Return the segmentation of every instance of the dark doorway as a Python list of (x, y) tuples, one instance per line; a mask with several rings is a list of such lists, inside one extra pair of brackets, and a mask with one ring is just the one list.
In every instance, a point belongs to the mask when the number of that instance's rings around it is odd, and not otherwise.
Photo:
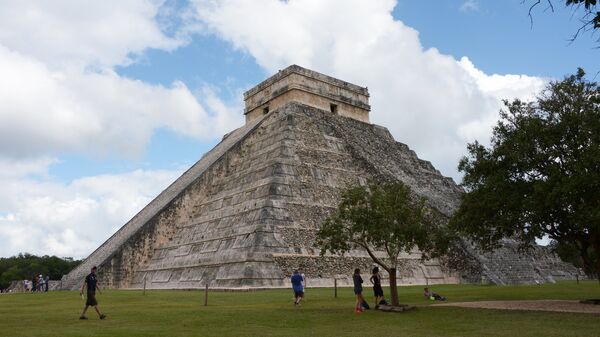
[(330, 111), (335, 114), (339, 113), (338, 112), (337, 108), (338, 109), (337, 105), (332, 103), (331, 105), (330, 103)]

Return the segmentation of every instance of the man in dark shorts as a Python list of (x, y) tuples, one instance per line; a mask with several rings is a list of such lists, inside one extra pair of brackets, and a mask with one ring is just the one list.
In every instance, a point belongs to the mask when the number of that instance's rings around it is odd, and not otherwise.
[(91, 268), (91, 274), (87, 275), (83, 284), (80, 291), (80, 294), (83, 298), (83, 291), (86, 286), (87, 288), (87, 297), (85, 306), (81, 315), (80, 319), (84, 320), (88, 318), (85, 315), (85, 314), (89, 306), (93, 306), (95, 310), (98, 314), (100, 319), (104, 319), (107, 317), (100, 312), (97, 301), (95, 295), (96, 289), (101, 294), (100, 288), (99, 288), (97, 279), (96, 274), (97, 267), (95, 266)]
[(291, 277), (292, 288), (293, 288), (295, 299), (294, 303), (295, 307), (300, 305), (300, 301), (303, 299), (304, 295), (304, 288), (303, 283), (304, 279), (297, 269), (295, 270), (293, 275)]

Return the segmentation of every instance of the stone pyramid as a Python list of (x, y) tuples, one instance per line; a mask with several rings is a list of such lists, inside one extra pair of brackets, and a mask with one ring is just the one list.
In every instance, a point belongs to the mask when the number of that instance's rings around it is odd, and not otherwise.
[[(319, 256), (319, 251), (314, 245), (316, 232), (324, 219), (336, 207), (340, 193), (347, 186), (372, 180), (391, 179), (401, 180), (448, 217), (457, 208), (462, 191), (451, 178), (444, 177), (427, 161), (421, 160), (408, 146), (396, 141), (386, 128), (369, 123), (368, 90), (363, 88), (292, 64), (244, 94), (246, 124), (224, 136), (222, 141), (144, 208), (62, 280), (62, 288), (69, 289), (77, 287), (93, 265), (98, 265), (100, 282), (111, 288), (136, 288), (179, 289), (209, 287), (229, 289), (286, 287), (292, 270), (300, 267), (306, 276), (309, 286), (332, 286), (336, 278), (341, 285), (349, 284), (353, 268), (369, 269), (373, 265), (366, 252), (354, 251), (344, 256)], [(403, 284), (478, 282), (483, 279), (499, 284), (543, 282), (564, 278), (573, 278), (577, 270), (543, 250), (535, 256), (521, 257), (508, 243), (503, 250), (485, 255), (479, 252), (465, 242), (463, 247), (444, 263), (437, 261), (421, 261), (419, 252), (403, 255), (397, 280)], [(509, 266), (519, 266), (513, 271)]]

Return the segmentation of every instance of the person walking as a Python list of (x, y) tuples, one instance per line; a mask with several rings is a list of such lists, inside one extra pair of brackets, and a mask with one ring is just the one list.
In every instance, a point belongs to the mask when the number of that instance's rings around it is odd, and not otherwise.
[(44, 283), (45, 287), (44, 291), (47, 292), (48, 292), (49, 288), (49, 275), (47, 274), (44, 279)]
[(87, 286), (87, 297), (85, 306), (80, 316), (80, 319), (84, 320), (88, 319), (85, 314), (89, 306), (93, 306), (98, 315), (100, 319), (105, 319), (107, 316), (101, 313), (98, 307), (98, 303), (95, 297), (96, 289), (101, 294), (96, 275), (97, 267), (95, 266), (91, 268), (91, 274), (87, 275), (83, 284), (80, 291), (80, 295), (83, 296), (83, 291)]
[(375, 300), (375, 307), (376, 309), (379, 304), (384, 298), (383, 289), (382, 291), (381, 282), (381, 275), (377, 266), (375, 266), (372, 271), (372, 274), (370, 278), (370, 281), (373, 285), (373, 289)]
[(355, 311), (356, 313), (360, 313), (364, 311), (362, 307), (362, 304), (364, 300), (362, 294), (362, 286), (363, 280), (360, 274), (360, 269), (356, 268), (353, 275), (354, 292), (356, 296), (356, 302)]
[(304, 295), (304, 287), (303, 285), (304, 279), (298, 270), (294, 270), (294, 272), (290, 279), (292, 284), (292, 286), (294, 293), (294, 299), (295, 297), (294, 304), (296, 306), (300, 306), (300, 301), (303, 299)]
[(42, 275), (43, 274), (39, 274), (38, 281), (38, 292), (43, 292), (44, 283), (44, 279)]

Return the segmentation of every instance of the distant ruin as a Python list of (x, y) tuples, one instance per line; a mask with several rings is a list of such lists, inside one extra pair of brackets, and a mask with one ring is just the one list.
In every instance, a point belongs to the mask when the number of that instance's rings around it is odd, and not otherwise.
[[(246, 124), (224, 136), (222, 141), (144, 208), (96, 250), (79, 266), (63, 278), (63, 288), (72, 289), (78, 286), (93, 264), (98, 266), (100, 282), (111, 288), (140, 288), (145, 284), (150, 289), (172, 289), (209, 287), (229, 289), (289, 287), (288, 277), (296, 267), (302, 269), (312, 286), (332, 286), (336, 278), (341, 285), (350, 284), (352, 270), (357, 267), (367, 270), (374, 264), (365, 252), (356, 250), (342, 257), (329, 255), (322, 257), (314, 245), (316, 233), (321, 223), (337, 205), (341, 191), (352, 184), (364, 184), (369, 180), (401, 180), (448, 218), (457, 208), (462, 191), (451, 178), (444, 177), (428, 161), (422, 160), (406, 145), (396, 141), (386, 128), (369, 123), (368, 89), (297, 66), (292, 65), (244, 93)], [(547, 282), (562, 279), (574, 279), (579, 271), (541, 247), (526, 255), (519, 255), (514, 242), (507, 240), (502, 249), (484, 255), (465, 242), (443, 260), (421, 261), (419, 252), (402, 255), (397, 280), (402, 284), (457, 283), (461, 282), (505, 284)]]

